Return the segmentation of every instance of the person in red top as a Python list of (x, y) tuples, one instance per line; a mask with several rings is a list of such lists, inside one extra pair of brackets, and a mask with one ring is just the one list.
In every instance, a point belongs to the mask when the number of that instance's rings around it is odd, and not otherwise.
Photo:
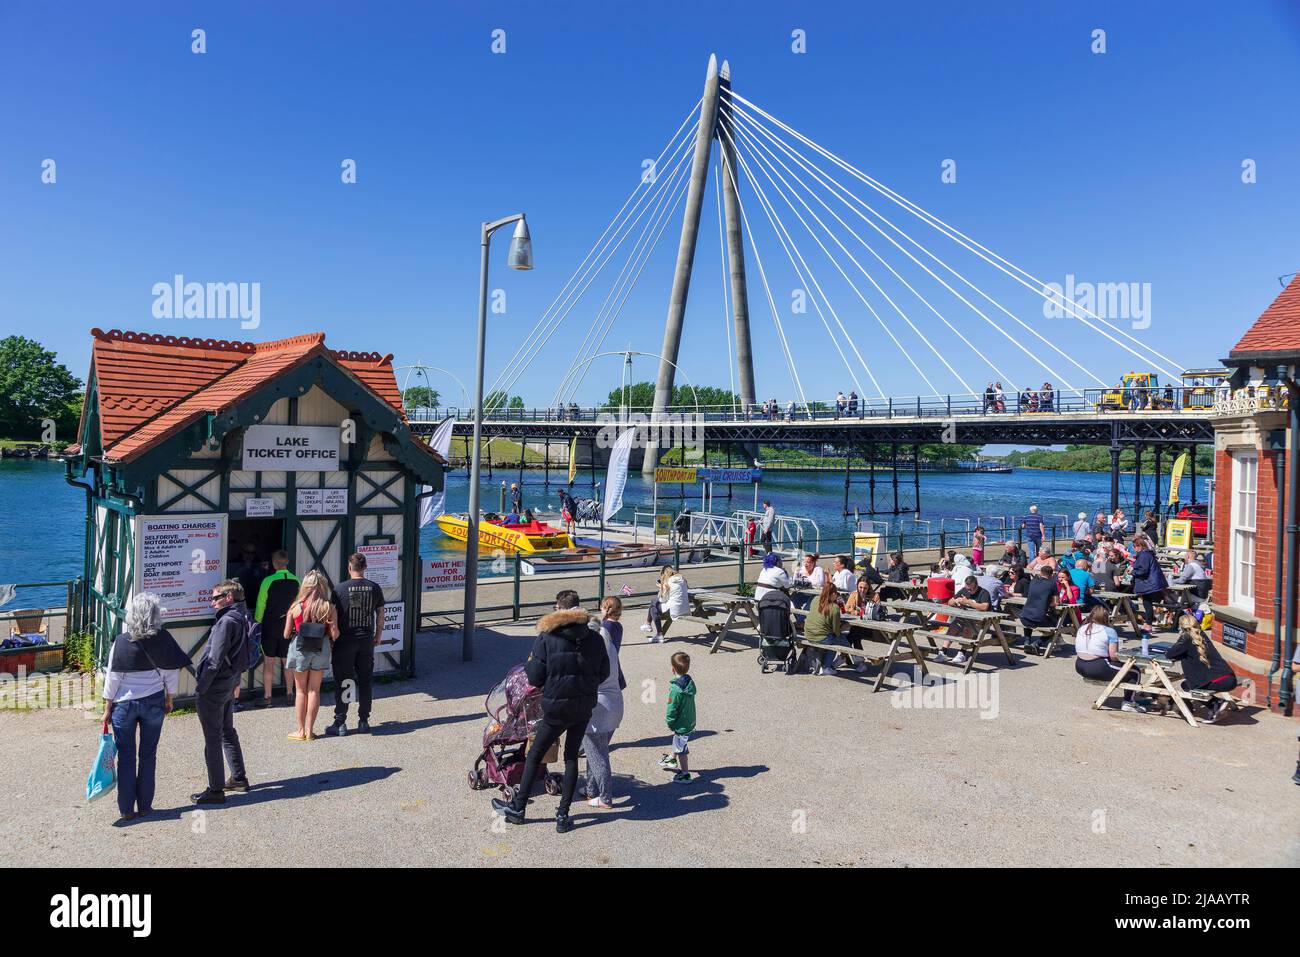
[(1057, 598), (1058, 604), (1076, 604), (1079, 600), (1079, 588), (1073, 581), (1067, 569), (1062, 568), (1057, 571), (1056, 578)]

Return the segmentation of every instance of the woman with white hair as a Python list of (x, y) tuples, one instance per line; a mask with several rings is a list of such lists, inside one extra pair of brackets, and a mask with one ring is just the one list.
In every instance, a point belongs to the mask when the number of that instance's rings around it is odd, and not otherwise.
[(144, 592), (131, 597), (126, 609), (125, 632), (116, 637), (109, 649), (104, 686), (105, 705), (101, 728), (106, 734), (111, 723), (118, 751), (117, 798), (121, 825), (151, 813), (155, 789), (156, 757), (164, 716), (172, 710), (173, 698), (177, 691), (180, 669), (190, 665), (189, 658), (162, 624), (163, 607), (157, 595)]

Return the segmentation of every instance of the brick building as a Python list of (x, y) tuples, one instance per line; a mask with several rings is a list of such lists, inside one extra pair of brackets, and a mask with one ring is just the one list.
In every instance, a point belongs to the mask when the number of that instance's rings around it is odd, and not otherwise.
[[(1231, 369), (1231, 394), (1221, 395), (1215, 409), (1215, 484), (1213, 510), (1214, 569), (1212, 599), (1215, 615), (1214, 634), (1237, 673), (1255, 677), (1259, 702), (1289, 709), (1294, 702), (1293, 667), (1289, 664), (1295, 649), (1295, 607), (1296, 543), (1286, 538), (1286, 513), (1296, 522), (1297, 391), (1296, 378), (1300, 363), (1300, 277), (1299, 273), (1245, 334), (1223, 362)], [(1289, 618), (1285, 607), (1288, 597), (1293, 605)]]

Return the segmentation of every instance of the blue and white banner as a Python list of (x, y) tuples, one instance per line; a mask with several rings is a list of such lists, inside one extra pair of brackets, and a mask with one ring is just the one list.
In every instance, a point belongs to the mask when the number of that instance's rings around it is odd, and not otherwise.
[[(437, 494), (421, 499), (420, 527), (423, 528), (445, 512), (445, 489)], [(448, 417), (434, 431), (430, 444), (437, 453), (445, 459), (448, 459), (455, 419)], [(429, 486), (422, 486), (421, 492), (428, 491)]]
[(756, 468), (730, 468), (700, 467), (696, 469), (696, 481), (706, 481), (722, 483), (747, 483), (761, 480), (763, 470)]
[(603, 521), (607, 522), (622, 506), (624, 492), (628, 475), (630, 453), (637, 429), (628, 429), (617, 440), (611, 451), (606, 480), (606, 496), (603, 506)]

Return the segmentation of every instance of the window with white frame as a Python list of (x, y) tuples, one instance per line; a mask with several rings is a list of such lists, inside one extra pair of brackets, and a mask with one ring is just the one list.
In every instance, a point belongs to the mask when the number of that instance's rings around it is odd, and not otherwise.
[(1255, 560), (1258, 456), (1255, 451), (1232, 453), (1231, 557), (1229, 573), (1229, 600), (1232, 605), (1253, 613), (1255, 594)]

